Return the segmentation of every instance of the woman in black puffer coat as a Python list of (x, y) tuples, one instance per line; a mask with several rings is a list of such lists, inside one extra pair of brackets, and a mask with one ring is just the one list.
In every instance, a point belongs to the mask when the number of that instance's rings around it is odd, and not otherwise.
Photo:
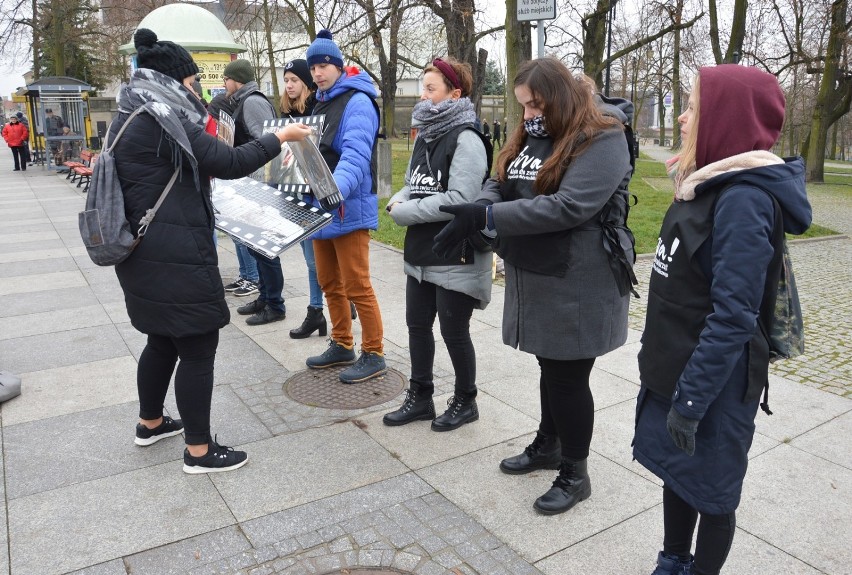
[[(119, 115), (110, 128), (111, 140), (138, 107), (144, 111), (133, 119), (114, 149), (116, 168), (122, 188), (128, 221), (137, 223), (156, 202), (176, 169), (180, 172), (171, 191), (159, 209), (144, 238), (130, 257), (115, 267), (124, 295), (132, 326), (149, 337), (139, 360), (137, 383), (140, 401), (140, 420), (136, 432), (136, 444), (145, 446), (185, 431), (184, 471), (191, 474), (236, 469), (247, 462), (246, 454), (217, 444), (210, 437), (210, 411), (213, 383), (213, 369), (219, 329), (228, 324), (230, 318), (219, 270), (213, 234), (214, 220), (210, 192), (210, 177), (231, 178), (244, 177), (276, 156), (283, 141), (305, 138), (311, 129), (297, 124), (234, 149), (205, 132), (206, 110), (191, 88), (198, 70), (189, 53), (172, 42), (158, 42), (155, 33), (141, 28), (135, 33), (138, 66), (129, 84), (122, 88), (119, 98)], [(163, 401), (179, 358), (174, 382), (177, 405), (183, 421), (163, 416)]]

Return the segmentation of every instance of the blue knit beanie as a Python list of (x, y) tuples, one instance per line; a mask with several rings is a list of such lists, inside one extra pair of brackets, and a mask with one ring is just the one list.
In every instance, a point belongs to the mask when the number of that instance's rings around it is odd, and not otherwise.
[(316, 38), (307, 50), (307, 59), (308, 66), (320, 64), (333, 64), (339, 68), (343, 68), (343, 56), (338, 46), (332, 39), (332, 34), (328, 29), (323, 29), (318, 33)]

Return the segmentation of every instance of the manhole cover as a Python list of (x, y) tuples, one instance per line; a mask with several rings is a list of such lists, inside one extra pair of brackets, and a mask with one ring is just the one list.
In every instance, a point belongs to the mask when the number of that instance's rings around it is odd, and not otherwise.
[(338, 377), (343, 368), (329, 368), (317, 370), (309, 369), (296, 373), (285, 382), (284, 391), (293, 400), (306, 405), (332, 409), (359, 409), (382, 404), (394, 398), (406, 387), (407, 379), (399, 372), (390, 368), (385, 375), (357, 384), (342, 384)]
[(363, 568), (349, 568), (327, 573), (324, 575), (414, 575), (407, 571), (402, 571), (387, 569)]

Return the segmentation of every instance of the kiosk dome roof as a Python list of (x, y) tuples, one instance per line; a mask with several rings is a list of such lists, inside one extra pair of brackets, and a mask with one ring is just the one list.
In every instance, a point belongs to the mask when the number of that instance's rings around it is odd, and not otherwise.
[[(154, 10), (142, 19), (137, 28), (146, 28), (155, 32), (159, 40), (167, 40), (180, 45), (190, 51), (201, 51), (235, 53), (246, 52), (246, 47), (235, 42), (231, 33), (222, 22), (211, 12), (195, 5), (178, 3), (163, 6)], [(132, 40), (118, 49), (121, 54), (133, 54), (137, 51)]]

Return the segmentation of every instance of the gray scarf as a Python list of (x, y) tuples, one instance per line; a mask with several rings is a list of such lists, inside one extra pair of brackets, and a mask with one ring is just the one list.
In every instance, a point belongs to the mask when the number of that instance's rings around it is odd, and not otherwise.
[(167, 137), (178, 145), (172, 147), (173, 151), (171, 160), (174, 167), (180, 170), (184, 155), (191, 163), (196, 186), (200, 190), (197, 162), (183, 125), (185, 120), (204, 128), (207, 120), (207, 113), (202, 103), (183, 86), (173, 78), (151, 69), (140, 68), (134, 72), (129, 83), (121, 87), (118, 98), (119, 112), (131, 113), (140, 107), (145, 108), (146, 112), (158, 122)]
[(415, 105), (412, 114), (412, 126), (418, 128), (418, 135), (430, 140), (438, 137), (455, 127), (468, 124), (474, 124), (477, 118), (474, 107), (469, 98), (465, 97), (457, 100), (448, 99), (435, 104), (430, 100), (422, 100)]

